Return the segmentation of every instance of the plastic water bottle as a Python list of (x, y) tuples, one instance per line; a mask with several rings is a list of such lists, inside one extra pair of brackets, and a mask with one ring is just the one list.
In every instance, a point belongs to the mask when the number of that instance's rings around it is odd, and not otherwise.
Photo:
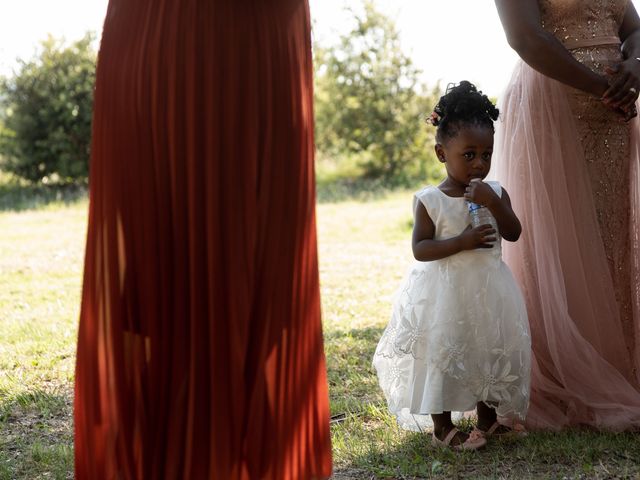
[(495, 219), (488, 208), (482, 205), (467, 201), (468, 210), (471, 218), (471, 224), (473, 229), (479, 226), (488, 224), (492, 226), (496, 232), (495, 236), (498, 238), (498, 230), (497, 223)]

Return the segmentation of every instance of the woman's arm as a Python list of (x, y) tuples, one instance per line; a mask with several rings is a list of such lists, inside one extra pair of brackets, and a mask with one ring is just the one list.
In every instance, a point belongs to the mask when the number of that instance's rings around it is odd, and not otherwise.
[(633, 2), (629, 2), (624, 18), (619, 31), (619, 36), (622, 42), (622, 51), (625, 58), (631, 58), (640, 57), (640, 19), (634, 6)]
[(469, 250), (477, 248), (493, 248), (491, 242), (496, 240), (495, 231), (490, 225), (484, 225), (472, 229), (468, 228), (458, 236), (444, 240), (434, 240), (435, 228), (434, 224), (427, 212), (424, 206), (421, 202), (417, 202), (415, 213), (415, 218), (412, 239), (412, 248), (415, 259), (419, 261), (430, 261), (445, 258), (458, 253), (464, 250)]
[(608, 82), (605, 76), (597, 74), (573, 58), (567, 49), (553, 35), (542, 28), (539, 6), (537, 0), (494, 0), (509, 44), (528, 65), (543, 74), (571, 86), (595, 95), (601, 97), (608, 88)]
[(632, 2), (629, 2), (622, 24), (619, 31), (619, 36), (622, 42), (622, 52), (625, 59), (617, 65), (613, 66), (606, 71), (615, 77), (609, 89), (605, 93), (604, 98), (606, 103), (624, 110), (629, 109), (637, 100), (640, 89), (640, 19), (636, 10)]

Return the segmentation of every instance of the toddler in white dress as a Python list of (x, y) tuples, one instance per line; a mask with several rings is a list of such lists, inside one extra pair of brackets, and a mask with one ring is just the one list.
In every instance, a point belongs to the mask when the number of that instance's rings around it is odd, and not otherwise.
[[(461, 82), (458, 86), (450, 87), (435, 108), (430, 121), (437, 127), (436, 154), (446, 167), (447, 177), (439, 186), (429, 186), (416, 193), (414, 200), (414, 224), (412, 244), (415, 261), (404, 280), (393, 308), (392, 317), (377, 347), (373, 362), (390, 409), (398, 418), (400, 425), (409, 428), (419, 426), (423, 415), (431, 415), (433, 422), (433, 443), (457, 449), (476, 449), (484, 446), (487, 437), (519, 433), (512, 428), (498, 423), (497, 416), (523, 420), (528, 407), (531, 346), (526, 310), (522, 295), (510, 271), (501, 258), (501, 238), (515, 242), (521, 234), (521, 224), (512, 209), (508, 193), (496, 182), (483, 182), (490, 169), (494, 130), (493, 123), (499, 112), (489, 99), (468, 82)], [(475, 409), (478, 414), (477, 428), (468, 435), (457, 430), (452, 423), (451, 412), (465, 412)], [(487, 208), (495, 220), (498, 230), (488, 224), (472, 228), (468, 206), (469, 201)]]

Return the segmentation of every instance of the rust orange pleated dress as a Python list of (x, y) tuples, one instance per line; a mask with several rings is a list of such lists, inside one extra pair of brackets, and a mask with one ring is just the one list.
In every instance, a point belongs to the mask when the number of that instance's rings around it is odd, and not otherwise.
[(328, 395), (321, 330), (315, 218), (312, 76), (309, 11), (306, 0), (267, 2), (258, 0), (110, 0), (98, 60), (90, 181), (90, 211), (77, 357), (75, 401), (75, 470), (77, 479), (323, 479), (331, 474)]

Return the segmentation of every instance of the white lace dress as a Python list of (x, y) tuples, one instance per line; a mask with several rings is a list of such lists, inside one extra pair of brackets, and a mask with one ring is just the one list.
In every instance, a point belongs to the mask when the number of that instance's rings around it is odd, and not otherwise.
[[(413, 430), (419, 430), (430, 423), (428, 415), (447, 411), (464, 412), (473, 410), (479, 401), (492, 402), (500, 416), (524, 418), (528, 407), (531, 346), (526, 310), (522, 295), (510, 271), (501, 258), (500, 239), (492, 249), (465, 251), (441, 260), (414, 263), (404, 279), (395, 302), (391, 319), (376, 349), (373, 363), (391, 412), (397, 415), (400, 426)], [(421, 201), (435, 225), (435, 239), (446, 239), (460, 234), (470, 224), (465, 198), (449, 197), (436, 187), (428, 186), (415, 195), (414, 202)], [(498, 182), (486, 182), (501, 196), (501, 188)]]

